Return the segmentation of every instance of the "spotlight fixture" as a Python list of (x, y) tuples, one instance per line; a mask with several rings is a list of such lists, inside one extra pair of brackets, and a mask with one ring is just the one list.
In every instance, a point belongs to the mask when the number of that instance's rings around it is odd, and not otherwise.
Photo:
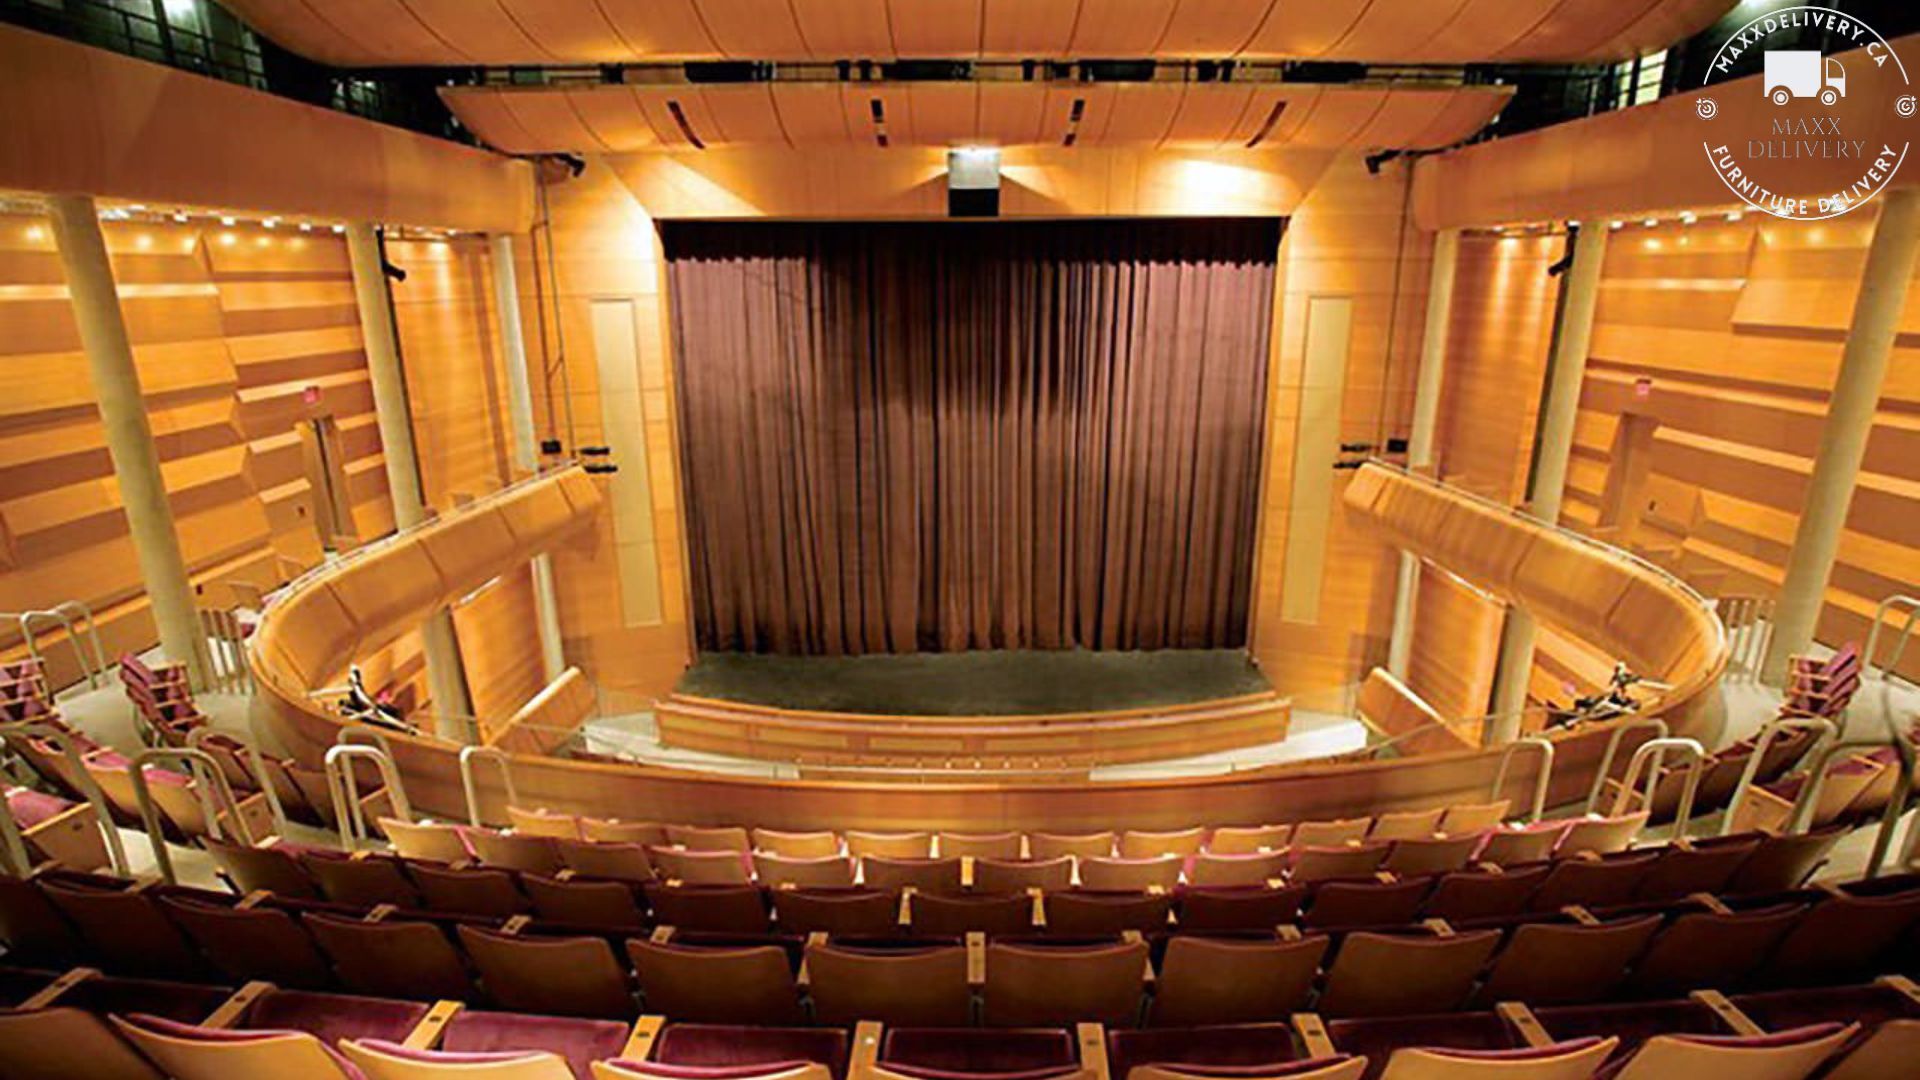
[(232, 216), (223, 215), (220, 220), (223, 226), (231, 228), (236, 225), (236, 219)]
[(1693, 211), (1683, 211), (1680, 215), (1681, 224), (1690, 225), (1696, 222), (1697, 216)]
[(190, 219), (184, 211), (176, 211), (172, 216), (172, 220), (176, 223), (184, 224)]
[(1643, 226), (1650, 228), (1658, 226), (1658, 219), (1650, 217), (1643, 220)]
[(331, 227), (334, 234), (345, 234), (346, 229), (344, 224), (335, 224)]
[(262, 225), (268, 229), (275, 229), (279, 222), (278, 218), (270, 217), (263, 220)]
[(1612, 230), (1618, 230), (1622, 228), (1625, 222), (1616, 219), (1610, 222), (1609, 227)]

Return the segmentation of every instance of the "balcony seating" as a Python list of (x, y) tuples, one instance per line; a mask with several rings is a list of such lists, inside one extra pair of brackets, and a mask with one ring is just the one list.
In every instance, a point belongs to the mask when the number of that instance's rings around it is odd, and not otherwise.
[(634, 1016), (635, 1008), (625, 970), (605, 941), (597, 937), (548, 938), (503, 934), (463, 925), (456, 928), (462, 948), (473, 961), (490, 998), (505, 1009), (571, 1016), (614, 1019)]
[(429, 822), (409, 822), (389, 817), (377, 819), (381, 831), (389, 840), (396, 854), (408, 859), (448, 863), (459, 862), (472, 858), (473, 854), (460, 828), (452, 825)]
[(1327, 821), (1310, 821), (1297, 823), (1290, 845), (1296, 848), (1331, 847), (1360, 841), (1366, 838), (1372, 824), (1372, 818), (1356, 818)]
[(1221, 855), (1250, 854), (1265, 851), (1274, 851), (1285, 847), (1289, 842), (1295, 827), (1291, 824), (1238, 827), (1222, 827), (1214, 830), (1207, 846), (1208, 851)]
[(915, 894), (908, 902), (910, 931), (918, 936), (960, 936), (970, 932), (999, 936), (1032, 933), (1034, 900), (1027, 894), (944, 896), (935, 893)]
[(665, 827), (657, 823), (620, 821), (616, 819), (599, 819), (583, 816), (578, 819), (582, 838), (589, 841), (612, 843), (628, 843), (646, 846), (666, 846), (669, 842)]
[(630, 884), (620, 881), (564, 880), (525, 873), (520, 880), (522, 889), (530, 899), (536, 916), (544, 920), (611, 926), (644, 927), (649, 923)]
[(963, 885), (963, 863), (958, 857), (894, 856), (874, 853), (860, 855), (862, 882), (866, 887), (894, 891), (905, 889), (937, 893), (959, 893)]
[(1355, 932), (1345, 937), (1315, 1008), (1329, 1017), (1354, 1017), (1445, 1012), (1459, 1008), (1472, 989), (1474, 980), (1501, 942), (1501, 934), (1496, 931), (1398, 934)]
[(1445, 807), (1422, 810), (1381, 814), (1374, 818), (1366, 837), (1377, 840), (1408, 840), (1429, 837), (1439, 831), (1441, 821), (1447, 811)]
[(1128, 830), (1119, 835), (1118, 852), (1121, 858), (1137, 860), (1152, 859), (1170, 855), (1182, 858), (1194, 855), (1202, 850), (1206, 841), (1206, 829), (1196, 827), (1191, 829), (1172, 831), (1150, 831)]
[(1408, 880), (1381, 881), (1376, 879), (1336, 880), (1323, 883), (1313, 892), (1313, 902), (1302, 922), (1309, 928), (1323, 928), (1389, 925), (1414, 921), (1420, 913), (1425, 899), (1433, 886), (1429, 880), (1417, 878)]
[(646, 845), (636, 843), (556, 839), (556, 848), (566, 868), (578, 874), (638, 883), (653, 880), (655, 873)]
[(747, 830), (738, 826), (708, 827), (668, 824), (665, 828), (668, 845), (694, 852), (735, 852), (744, 854), (752, 850), (751, 838)]
[(441, 928), (431, 923), (400, 920), (375, 922), (317, 913), (305, 914), (301, 923), (325, 952), (341, 985), (350, 992), (378, 997), (458, 999), (470, 993), (472, 984), (464, 959)]
[(1365, 842), (1355, 841), (1344, 845), (1326, 847), (1297, 845), (1289, 849), (1289, 878), (1294, 881), (1311, 883), (1336, 879), (1366, 876), (1380, 870), (1391, 851), (1391, 845), (1385, 841)]
[(1078, 873), (1081, 884), (1089, 889), (1116, 890), (1172, 889), (1178, 885), (1183, 865), (1183, 857), (1170, 854), (1136, 858), (1089, 856), (1078, 859)]
[(1185, 868), (1186, 882), (1195, 887), (1226, 887), (1259, 884), (1283, 877), (1286, 872), (1287, 855), (1283, 852), (1260, 852), (1244, 854), (1219, 854), (1211, 852), (1200, 852), (1188, 857)]
[(1115, 834), (1109, 831), (1083, 834), (1057, 834), (1038, 832), (1028, 834), (1028, 855), (1035, 859), (1051, 859), (1063, 856), (1072, 856), (1077, 859), (1092, 856), (1105, 857), (1113, 855), (1116, 842)]
[(765, 854), (793, 860), (812, 860), (841, 856), (842, 846), (838, 836), (831, 832), (814, 832), (798, 833), (754, 828), (751, 834), (752, 849), (757, 854)]
[(766, 893), (751, 885), (691, 885), (676, 887), (655, 884), (645, 887), (645, 894), (657, 922), (685, 929), (726, 933), (765, 933), (769, 927)]
[(844, 834), (848, 853), (864, 860), (868, 855), (892, 859), (929, 859), (933, 857), (933, 836), (929, 833), (921, 832), (899, 833), (882, 833), (850, 831)]
[(1659, 931), (1664, 920), (1656, 915), (1614, 921), (1568, 924), (1538, 923), (1522, 925), (1515, 929), (1477, 992), (1475, 1000), (1484, 1006), (1504, 1001), (1520, 1001), (1535, 1006), (1587, 1001), (1609, 997), (1626, 978), (1630, 966)]
[(652, 847), (648, 849), (648, 858), (658, 873), (668, 879), (696, 885), (746, 885), (751, 879), (746, 851), (726, 848), (707, 848)]
[(1096, 890), (1076, 890), (1052, 895), (1046, 903), (1047, 926), (1050, 933), (1069, 936), (1094, 936), (1115, 935), (1128, 931), (1144, 933), (1164, 929), (1173, 905), (1172, 895), (1132, 891), (1105, 892)]
[(848, 888), (831, 890), (775, 890), (772, 895), (774, 909), (780, 925), (791, 932), (803, 934), (822, 933), (837, 935), (885, 935), (898, 929), (899, 901), (893, 894), (877, 890)]

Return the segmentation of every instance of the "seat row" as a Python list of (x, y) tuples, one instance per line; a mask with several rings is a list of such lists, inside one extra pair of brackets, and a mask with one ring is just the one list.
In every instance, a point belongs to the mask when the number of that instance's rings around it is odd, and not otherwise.
[(1707, 897), (1635, 906), (1342, 930), (1270, 925), (1256, 931), (1166, 934), (1164, 906), (1159, 931), (1037, 935), (865, 934), (824, 929), (800, 935), (691, 932), (668, 926), (593, 926), (409, 912), (383, 906), (368, 911), (257, 894), (242, 899), (192, 890), (51, 876), (5, 890), (5, 928), (13, 955), (38, 963), (102, 965), (117, 973), (187, 975), (411, 997), (490, 998), (501, 1006), (610, 1018), (634, 1016), (636, 988), (649, 1010), (692, 1021), (784, 1023), (876, 1018), (905, 1023), (964, 1023), (973, 1016), (1002, 1027), (1096, 1019), (1114, 1025), (1177, 1023), (1213, 1018), (1279, 1019), (1313, 1001), (1330, 1016), (1444, 1011), (1485, 999), (1547, 1004), (1716, 986), (1801, 984), (1909, 968), (1920, 918), (1920, 880), (1905, 879), (1724, 901)]
[(1253, 1080), (1578, 1080), (1603, 1074), (1625, 1080), (1692, 1075), (1801, 1080), (1824, 1068), (1829, 1080), (1893, 1080), (1907, 1076), (1920, 1047), (1920, 988), (1901, 976), (1861, 985), (1728, 997), (1709, 990), (1681, 999), (1616, 1006), (1533, 1009), (1514, 1002), (1445, 1019), (1331, 1020), (1303, 1013), (1289, 1022), (1110, 1031), (1095, 1023), (1001, 1031), (888, 1025), (871, 1019), (828, 1029), (682, 1023), (647, 1015), (633, 1024), (471, 1008), (459, 1000), (424, 1003), (287, 990), (257, 981), (232, 992), (190, 985), (111, 978), (82, 968), (64, 973), (0, 968), (0, 1074), (100, 1080), (228, 1080), (240, 1076), (296, 1076), (313, 1080), (875, 1080), (1192, 1080), (1229, 1076)]

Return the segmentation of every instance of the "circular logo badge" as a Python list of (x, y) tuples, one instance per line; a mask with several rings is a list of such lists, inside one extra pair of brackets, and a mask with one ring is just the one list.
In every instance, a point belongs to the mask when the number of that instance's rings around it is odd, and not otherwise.
[[(1750, 206), (1782, 218), (1812, 220), (1834, 217), (1864, 205), (1889, 184), (1907, 156), (1917, 106), (1903, 63), (1881, 35), (1852, 16), (1824, 7), (1795, 5), (1758, 17), (1739, 29), (1712, 58), (1702, 94), (1694, 100), (1695, 115), (1707, 130), (1701, 143), (1710, 166), (1732, 192)], [(1832, 55), (1798, 45), (1808, 32), (1823, 32), (1834, 44)]]

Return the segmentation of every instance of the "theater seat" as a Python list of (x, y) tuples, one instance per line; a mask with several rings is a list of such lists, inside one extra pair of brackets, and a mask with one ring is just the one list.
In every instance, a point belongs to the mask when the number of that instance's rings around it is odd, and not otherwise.
[(352, 992), (371, 996), (436, 1000), (462, 1000), (473, 996), (473, 984), (462, 958), (442, 930), (434, 923), (403, 920), (372, 922), (312, 912), (302, 918), (303, 924), (327, 955), (341, 984)]
[(1526, 902), (1550, 872), (1552, 866), (1542, 863), (1500, 872), (1466, 871), (1447, 874), (1441, 877), (1423, 903), (1421, 916), (1446, 919), (1452, 922), (1517, 915), (1526, 909)]
[(1143, 858), (1086, 857), (1079, 860), (1079, 881), (1084, 888), (1097, 890), (1141, 890), (1153, 888), (1171, 890), (1178, 885), (1183, 861), (1178, 855), (1165, 855)]
[(319, 885), (306, 870), (295, 853), (282, 845), (263, 846), (232, 843), (207, 837), (202, 844), (241, 894), (264, 890), (286, 899), (320, 899), (323, 895)]
[(1199, 853), (1205, 840), (1205, 829), (1196, 827), (1182, 830), (1164, 832), (1129, 830), (1121, 833), (1119, 840), (1119, 856), (1128, 859), (1149, 859), (1169, 855), (1183, 858)]
[(1152, 894), (1134, 891), (1108, 892), (1093, 890), (1076, 890), (1046, 895), (1044, 902), (1047, 933), (1069, 936), (1115, 935), (1131, 930), (1147, 933), (1166, 930), (1173, 901), (1171, 894)]
[(1028, 833), (1028, 856), (1035, 859), (1050, 859), (1068, 855), (1078, 858), (1112, 856), (1116, 840), (1115, 834), (1110, 831), (1080, 834), (1060, 834), (1041, 832)]
[(1501, 941), (1498, 931), (1480, 931), (1446, 936), (1357, 932), (1348, 933), (1330, 970), (1315, 1009), (1330, 1017), (1360, 1017), (1442, 1012), (1458, 1009), (1467, 997), (1476, 976)]
[(1188, 884), (1198, 887), (1216, 886), (1223, 887), (1258, 885), (1284, 876), (1287, 859), (1285, 852), (1272, 852), (1241, 854), (1218, 854), (1203, 852), (1189, 857), (1186, 869)]
[(1191, 888), (1182, 893), (1179, 902), (1179, 923), (1182, 930), (1202, 932), (1212, 930), (1270, 930), (1278, 926), (1295, 922), (1308, 892), (1306, 885), (1293, 885), (1278, 889), (1264, 887), (1221, 889)]
[(1366, 838), (1373, 824), (1373, 819), (1368, 817), (1302, 822), (1296, 825), (1289, 845), (1295, 849), (1307, 847), (1334, 847), (1361, 841)]
[(1848, 978), (1877, 976), (1882, 959), (1920, 920), (1920, 888), (1904, 892), (1871, 896), (1837, 895), (1818, 902), (1795, 923), (1752, 977), (1761, 985), (1811, 985), (1841, 981)]
[(1378, 872), (1390, 851), (1391, 845), (1385, 841), (1336, 846), (1296, 846), (1290, 849), (1289, 880), (1296, 882), (1312, 883), (1342, 878), (1362, 877)]
[(1361, 880), (1325, 882), (1313, 891), (1312, 903), (1305, 913), (1304, 925), (1315, 928), (1379, 925), (1413, 922), (1433, 884), (1430, 878), (1417, 878), (1400, 881)]
[(197, 949), (161, 911), (148, 893), (120, 888), (97, 887), (44, 880), (40, 885), (45, 895), (79, 932), (90, 953), (115, 973), (189, 979), (204, 971)]
[(659, 877), (686, 885), (747, 885), (750, 880), (748, 856), (746, 852), (728, 849), (708, 850), (657, 847), (648, 849), (648, 858)]
[(1518, 926), (1498, 956), (1475, 998), (1484, 1008), (1507, 1000), (1533, 1005), (1551, 1005), (1595, 1001), (1609, 996), (1625, 979), (1629, 966), (1659, 931), (1664, 920), (1658, 914), (1593, 925), (1540, 922)]
[(1595, 1075), (1619, 1043), (1614, 1039), (1587, 1038), (1537, 1047), (1508, 1050), (1466, 1050), (1411, 1047), (1396, 1051), (1389, 1061), (1381, 1080), (1584, 1080)]
[(970, 932), (980, 932), (992, 936), (1033, 933), (1033, 899), (1026, 894), (946, 896), (928, 893), (914, 895), (908, 905), (910, 931), (916, 935), (957, 936)]
[(734, 852), (744, 854), (750, 851), (752, 846), (750, 835), (745, 828), (734, 826), (705, 827), (668, 824), (665, 828), (667, 844), (697, 852)]
[(103, 1017), (79, 1008), (59, 1007), (34, 1010), (0, 1010), (0, 1076), (22, 1078), (84, 1078), (88, 1080), (166, 1080), (165, 1076), (116, 1033), (116, 1029)]
[(1114, 945), (1047, 947), (993, 943), (988, 944), (983, 1018), (986, 1025), (1000, 1027), (1031, 1027), (1093, 1021), (1119, 1026), (1134, 1026), (1138, 1021), (1148, 948), (1144, 942), (1135, 941)]
[(471, 958), (490, 997), (501, 1007), (512, 1010), (567, 1016), (617, 1019), (634, 1017), (636, 1011), (624, 968), (619, 964), (606, 940), (598, 937), (553, 938), (512, 936), (463, 925), (456, 928), (462, 947)]
[(331, 970), (307, 932), (286, 912), (269, 907), (235, 908), (165, 897), (159, 902), (170, 919), (183, 930), (217, 972), (239, 983), (262, 980), (285, 986), (309, 989), (325, 988), (333, 982)]
[(1248, 1072), (1295, 1063), (1298, 1057), (1292, 1030), (1286, 1023), (1250, 1023), (1244, 1024), (1185, 1027), (1153, 1027), (1136, 1030), (1114, 1030), (1107, 1033), (1108, 1059), (1112, 1080), (1127, 1080), (1138, 1068), (1154, 1066), (1191, 1073), (1204, 1071), (1214, 1074)]
[(548, 875), (558, 872), (564, 864), (552, 837), (469, 827), (465, 832), (465, 838), (479, 861), (484, 865), (530, 873)]
[(644, 844), (571, 840), (562, 838), (555, 840), (556, 849), (565, 867), (582, 876), (618, 880), (634, 883), (644, 883), (654, 879), (653, 867)]
[(327, 900), (336, 903), (368, 908), (380, 904), (390, 904), (406, 908), (416, 908), (424, 905), (419, 891), (407, 874), (403, 861), (392, 857), (374, 854), (355, 855), (307, 850), (300, 853), (299, 858), (302, 866), (316, 882)]
[(111, 1019), (124, 1038), (174, 1080), (233, 1080), (244, 1077), (299, 1077), (303, 1080), (362, 1080), (355, 1067), (315, 1036), (301, 1031), (277, 1030), (232, 1031), (184, 1024), (137, 1013), (128, 1017), (115, 1016)]
[(626, 1047), (632, 1027), (626, 1022), (533, 1014), (463, 1009), (441, 1030), (440, 1049), (453, 1052), (474, 1053), (522, 1052), (536, 1050), (555, 1054), (567, 1063), (573, 1077), (590, 1078), (592, 1062), (618, 1057)]
[(1745, 1080), (1804, 1080), (1858, 1033), (1858, 1025), (1829, 1023), (1758, 1036), (1660, 1035), (1649, 1040), (1617, 1074), (1617, 1080), (1670, 1080), (1677, 1077), (1739, 1077)]
[(1024, 1073), (1075, 1067), (1080, 1062), (1074, 1032), (1066, 1027), (1044, 1027), (991, 1029), (884, 1027), (877, 1061), (890, 1069), (910, 1069), (952, 1073)]
[(1405, 839), (1394, 842), (1383, 865), (1383, 869), (1404, 877), (1459, 871), (1465, 868), (1484, 841), (1484, 833), (1476, 832), (1453, 836)]
[(510, 805), (507, 808), (508, 821), (516, 832), (532, 836), (542, 836), (558, 839), (578, 840), (582, 838), (580, 818), (576, 815), (555, 812), (544, 808), (526, 808)]
[(1627, 850), (1647, 822), (1648, 812), (1644, 810), (1615, 816), (1591, 816), (1574, 819), (1555, 850), (1555, 854), (1562, 857), (1588, 852), (1604, 855)]
[(1808, 910), (1804, 905), (1788, 904), (1736, 912), (1694, 912), (1677, 917), (1655, 940), (1638, 962), (1625, 990), (1638, 997), (1677, 996), (1696, 989), (1738, 985), (1773, 952), (1774, 948)]
[(752, 855), (756, 879), (761, 886), (769, 888), (792, 887), (800, 888), (835, 887), (849, 887), (854, 884), (855, 870), (852, 857), (836, 854), (814, 857), (793, 857), (757, 851)]
[(1049, 892), (1071, 888), (1075, 863), (1071, 856), (1061, 855), (1047, 859), (1007, 860), (976, 857), (973, 866), (973, 888), (984, 893), (1011, 893), (1036, 888)]
[(1293, 832), (1293, 824), (1283, 824), (1256, 826), (1227, 826), (1214, 829), (1204, 850), (1217, 854), (1249, 854), (1264, 851), (1277, 851), (1286, 847)]
[(582, 837), (587, 841), (605, 843), (639, 844), (643, 847), (665, 846), (669, 843), (666, 827), (658, 823), (626, 821), (618, 819), (602, 819), (583, 816), (579, 819)]
[(1503, 826), (1492, 831), (1476, 857), (1480, 860), (1497, 866), (1506, 867), (1541, 861), (1551, 856), (1572, 823), (1565, 820), (1546, 820), (1522, 826)]
[(929, 832), (882, 833), (849, 830), (845, 835), (847, 853), (863, 860), (869, 855), (893, 859), (927, 859), (933, 857), (933, 837)]
[(1423, 810), (1387, 813), (1376, 816), (1366, 836), (1371, 839), (1382, 840), (1405, 840), (1431, 838), (1439, 831), (1441, 821), (1446, 812), (1444, 807)]
[(969, 1022), (972, 1002), (968, 979), (968, 950), (959, 946), (939, 946), (917, 949), (867, 949), (829, 944), (811, 944), (806, 953), (815, 1023), (849, 1027), (862, 1020), (875, 1020), (890, 1026), (964, 1026)]
[(565, 1060), (556, 1054), (540, 1051), (465, 1052), (415, 1049), (396, 1043), (377, 1040), (347, 1040), (340, 1045), (341, 1053), (361, 1071), (367, 1080), (574, 1080), (575, 1075)]
[(646, 1009), (676, 1021), (728, 1024), (795, 1025), (804, 1022), (793, 971), (786, 950), (769, 945), (740, 948), (697, 948), (631, 938), (625, 948), (638, 977)]
[(1023, 853), (1023, 843), (1021, 834), (1014, 832), (979, 833), (939, 832), (936, 837), (937, 853), (943, 857), (964, 857), (977, 859), (1019, 860)]
[[(836, 1029), (795, 1027), (743, 1027), (695, 1023), (669, 1023), (655, 1039), (648, 1061), (658, 1067), (739, 1072), (756, 1076), (773, 1069), (791, 1070), (801, 1062), (836, 1077), (845, 1075), (849, 1052), (848, 1032)], [(808, 1075), (826, 1080), (819, 1072)]]
[(766, 896), (761, 889), (748, 885), (689, 885), (675, 886), (659, 884), (646, 887), (646, 896), (656, 924), (686, 929), (730, 933), (765, 933), (769, 926)]
[(1160, 966), (1149, 1022), (1156, 1027), (1247, 1023), (1282, 1020), (1305, 1005), (1330, 939), (1319, 934), (1292, 941), (1259, 942), (1215, 940), (1195, 935), (1179, 935), (1170, 940)]
[(902, 857), (868, 854), (861, 857), (862, 884), (869, 888), (892, 891), (910, 888), (923, 892), (956, 893), (962, 889), (962, 864), (959, 858)]
[(459, 828), (450, 824), (427, 822), (407, 822), (389, 817), (378, 817), (377, 823), (380, 830), (388, 839), (397, 855), (409, 860), (420, 860), (450, 864), (468, 859), (472, 856)]
[(562, 880), (524, 873), (520, 886), (531, 902), (536, 915), (544, 920), (618, 927), (639, 927), (647, 924), (631, 883), (617, 881)]
[(410, 871), (425, 907), (433, 911), (500, 919), (531, 911), (531, 903), (518, 887), (515, 874), (499, 869), (443, 867), (412, 863)]
[(1225, 1069), (1191, 1065), (1153, 1064), (1137, 1066), (1129, 1071), (1128, 1080), (1214, 1080), (1223, 1077), (1233, 1077), (1242, 1080), (1358, 1080), (1366, 1073), (1367, 1059), (1341, 1055), (1252, 1068), (1237, 1068)]
[(1603, 907), (1626, 904), (1633, 898), (1640, 884), (1660, 856), (1655, 852), (1602, 859), (1559, 858), (1554, 861), (1549, 873), (1528, 901), (1527, 910), (1537, 912), (1556, 911), (1568, 905)]
[(772, 898), (779, 929), (784, 933), (803, 934), (822, 932), (832, 935), (882, 935), (898, 930), (898, 898), (893, 894), (869, 889), (821, 890), (774, 890)]
[(831, 831), (791, 832), (756, 828), (750, 833), (754, 852), (778, 856), (785, 859), (806, 860), (835, 857), (843, 854), (840, 838)]
[(834, 1080), (826, 1067), (815, 1062), (783, 1061), (757, 1065), (725, 1067), (701, 1066), (679, 1066), (652, 1061), (632, 1061), (623, 1059), (597, 1063), (593, 1067), (594, 1080)]

